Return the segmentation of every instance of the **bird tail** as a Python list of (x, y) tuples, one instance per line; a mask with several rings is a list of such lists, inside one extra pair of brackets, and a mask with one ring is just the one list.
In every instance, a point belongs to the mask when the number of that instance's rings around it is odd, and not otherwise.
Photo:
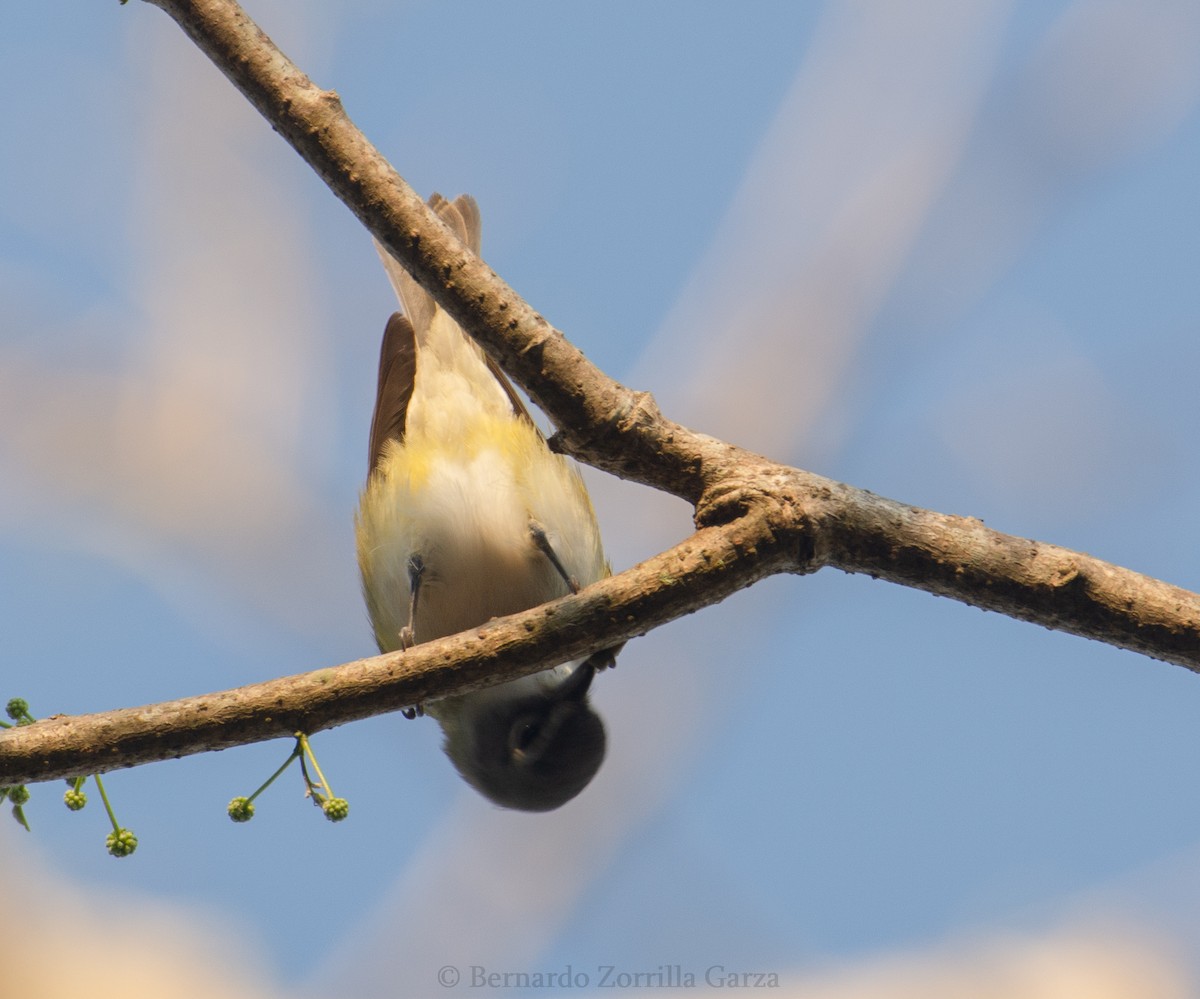
[[(412, 324), (420, 343), (428, 336), (437, 306), (433, 299), (409, 274), (390, 252), (376, 241), (375, 245), (391, 283), (397, 294), (403, 311)], [(464, 245), (478, 256), (481, 248), (481, 215), (475, 199), (469, 195), (460, 195), (452, 203), (436, 192), (429, 199), (428, 204)]]

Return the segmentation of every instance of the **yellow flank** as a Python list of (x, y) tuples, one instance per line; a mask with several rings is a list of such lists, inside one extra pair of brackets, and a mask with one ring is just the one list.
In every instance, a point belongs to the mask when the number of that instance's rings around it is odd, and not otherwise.
[(609, 574), (590, 500), (577, 469), (564, 457), (551, 453), (537, 430), (523, 418), (477, 411), (468, 420), (456, 419), (453, 428), (423, 419), (403, 443), (392, 441), (363, 492), (356, 521), (356, 539), (365, 597), (379, 646), (386, 651), (398, 647), (398, 635), (407, 623), (410, 598), (409, 557), (419, 553), (425, 566), (414, 629), (417, 641), (429, 640), (565, 595), (568, 587), (531, 540), (530, 521), (534, 518), (546, 528), (566, 569), (583, 586)]
[(394, 441), (388, 441), (386, 456), (379, 467), (389, 479), (394, 477), (406, 482), (411, 490), (419, 490), (427, 486), (433, 464), (444, 462), (470, 463), (482, 452), (489, 449), (507, 457), (517, 474), (532, 461), (537, 450), (547, 450), (536, 431), (525, 422), (508, 416), (496, 417), (489, 414), (480, 414), (476, 419), (460, 427), (460, 432), (452, 434), (432, 434), (417, 432), (409, 435), (404, 444)]

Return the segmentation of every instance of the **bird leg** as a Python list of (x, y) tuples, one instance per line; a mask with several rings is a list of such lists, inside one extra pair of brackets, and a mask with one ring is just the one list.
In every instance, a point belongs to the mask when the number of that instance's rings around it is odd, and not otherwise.
[[(569, 575), (550, 542), (545, 529), (537, 520), (531, 518), (529, 522), (530, 535), (538, 549), (544, 554), (567, 585), (572, 594), (578, 593), (580, 589), (579, 583), (574, 577)], [(617, 655), (625, 645), (623, 641), (617, 646), (594, 653), (583, 665), (591, 666), (596, 672), (615, 667)]]
[(529, 525), (530, 535), (535, 545), (547, 558), (568, 587), (572, 594), (578, 593), (580, 588), (578, 581), (572, 576), (568, 574), (564, 566), (549, 540), (546, 530), (537, 520), (530, 518)]
[[(402, 649), (407, 650), (415, 644), (415, 634), (414, 629), (421, 583), (425, 570), (425, 564), (419, 554), (414, 553), (409, 559), (407, 565), (410, 587), (410, 602), (408, 622), (400, 631), (399, 636)], [(425, 714), (423, 704), (418, 704), (401, 710), (404, 717), (410, 720)]]
[(410, 602), (408, 622), (400, 631), (399, 636), (402, 649), (406, 650), (415, 644), (414, 624), (417, 612), (421, 581), (425, 570), (424, 562), (420, 555), (414, 553), (408, 560), (407, 566), (410, 588)]

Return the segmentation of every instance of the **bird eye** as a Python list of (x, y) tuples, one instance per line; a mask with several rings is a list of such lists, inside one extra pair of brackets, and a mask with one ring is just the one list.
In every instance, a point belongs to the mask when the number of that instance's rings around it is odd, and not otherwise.
[(513, 724), (510, 730), (508, 742), (510, 751), (517, 757), (522, 757), (537, 740), (541, 732), (541, 720), (538, 715), (527, 714), (518, 718)]

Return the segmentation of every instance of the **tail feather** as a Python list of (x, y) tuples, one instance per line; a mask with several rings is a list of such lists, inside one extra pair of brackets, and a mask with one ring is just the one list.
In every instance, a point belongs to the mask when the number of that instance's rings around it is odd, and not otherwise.
[[(399, 262), (376, 241), (376, 248), (399, 299), (404, 313), (408, 316), (419, 338), (428, 330), (437, 306), (431, 296), (413, 279)], [(428, 204), (464, 245), (478, 256), (481, 246), (481, 216), (475, 199), (469, 195), (460, 195), (452, 203), (436, 192), (429, 199)]]
[[(380, 384), (371, 442), (372, 469), (381, 456), (387, 439), (402, 441), (405, 422), (404, 410), (396, 411), (397, 403), (406, 407), (411, 397), (417, 350), (428, 334), (438, 306), (434, 300), (387, 250), (376, 241), (376, 248), (410, 325), (408, 330), (390, 325), (384, 339)], [(435, 192), (428, 200), (428, 204), (464, 245), (478, 256), (481, 248), (481, 217), (477, 202), (471, 195), (460, 195), (451, 202)], [(497, 363), (464, 335), (472, 349), (503, 390), (515, 414), (536, 428), (536, 424), (523, 401)], [(384, 366), (386, 359), (399, 353), (404, 361), (389, 368), (392, 373), (391, 382), (406, 380), (407, 384), (385, 386)], [(416, 341), (410, 345), (409, 337)]]

